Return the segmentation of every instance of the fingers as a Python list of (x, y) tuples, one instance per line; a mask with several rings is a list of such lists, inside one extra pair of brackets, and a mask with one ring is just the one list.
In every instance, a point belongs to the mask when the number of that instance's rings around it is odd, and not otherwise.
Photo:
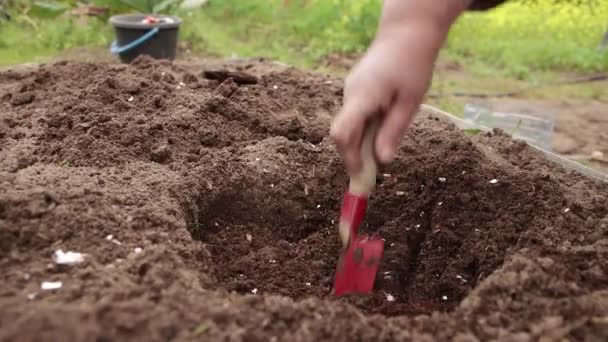
[(386, 114), (386, 115), (382, 121), (376, 136), (376, 153), (377, 157), (382, 164), (387, 164), (393, 161), (398, 149), (400, 141), (405, 131), (411, 123), (416, 105), (411, 101), (407, 101), (401, 98), (397, 98)]
[(342, 109), (333, 121), (330, 134), (336, 145), (339, 152), (342, 156), (347, 169), (350, 174), (356, 173), (361, 167), (361, 153), (360, 149), (363, 132), (366, 121), (374, 112), (372, 104), (368, 101), (361, 100), (363, 97), (350, 97), (350, 99), (346, 100)]

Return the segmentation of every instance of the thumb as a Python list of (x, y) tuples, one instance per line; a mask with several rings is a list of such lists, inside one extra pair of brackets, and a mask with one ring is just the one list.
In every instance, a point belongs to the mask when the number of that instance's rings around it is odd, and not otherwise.
[(416, 106), (412, 101), (403, 100), (400, 96), (392, 105), (386, 113), (387, 113), (378, 131), (376, 138), (376, 153), (381, 163), (386, 164), (392, 162), (395, 157), (401, 139), (405, 131), (411, 124)]

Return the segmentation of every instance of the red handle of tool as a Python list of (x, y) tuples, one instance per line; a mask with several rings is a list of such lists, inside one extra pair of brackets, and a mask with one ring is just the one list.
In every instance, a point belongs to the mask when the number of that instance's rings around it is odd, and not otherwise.
[(351, 241), (356, 238), (359, 228), (365, 216), (368, 203), (368, 197), (365, 195), (358, 195), (351, 192), (347, 191), (344, 195), (340, 218), (341, 222), (348, 223), (350, 227), (350, 235), (349, 237)]

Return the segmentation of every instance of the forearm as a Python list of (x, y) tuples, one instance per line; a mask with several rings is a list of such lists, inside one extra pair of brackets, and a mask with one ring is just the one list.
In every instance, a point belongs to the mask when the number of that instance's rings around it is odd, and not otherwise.
[[(372, 45), (390, 45), (403, 52), (407, 57), (407, 63), (417, 68), (416, 73), (420, 75), (431, 75), (434, 63), (452, 25), (461, 13), (466, 10), (472, 0), (385, 0), (377, 34)], [(418, 82), (429, 77), (419, 77)], [(395, 56), (391, 58), (399, 58)]]
[(414, 31), (425, 36), (419, 40), (425, 42), (428, 47), (434, 50), (438, 50), (443, 43), (451, 26), (462, 12), (471, 4), (472, 0), (385, 0), (384, 3), (378, 31), (376, 39), (382, 39), (387, 36), (391, 36), (393, 40), (397, 36), (407, 36), (409, 31)]
[(379, 34), (386, 30), (392, 30), (401, 27), (412, 25), (431, 25), (437, 30), (447, 33), (451, 25), (458, 17), (458, 16), (470, 6), (473, 0), (385, 0), (380, 21)]

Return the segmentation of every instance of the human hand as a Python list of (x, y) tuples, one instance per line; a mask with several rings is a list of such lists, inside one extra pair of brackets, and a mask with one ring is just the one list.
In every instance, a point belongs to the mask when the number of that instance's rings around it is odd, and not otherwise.
[(443, 0), (434, 0), (422, 2), (415, 0), (390, 0), (385, 2), (385, 11), (379, 31), (373, 43), (358, 64), (352, 69), (345, 82), (343, 107), (333, 121), (330, 133), (351, 175), (357, 172), (361, 166), (360, 147), (363, 133), (368, 122), (377, 117), (379, 126), (374, 145), (375, 155), (378, 161), (383, 164), (389, 163), (394, 159), (402, 136), (411, 123), (413, 116), (430, 84), (434, 63), (452, 22), (465, 7), (467, 2), (460, 2), (447, 9)]

